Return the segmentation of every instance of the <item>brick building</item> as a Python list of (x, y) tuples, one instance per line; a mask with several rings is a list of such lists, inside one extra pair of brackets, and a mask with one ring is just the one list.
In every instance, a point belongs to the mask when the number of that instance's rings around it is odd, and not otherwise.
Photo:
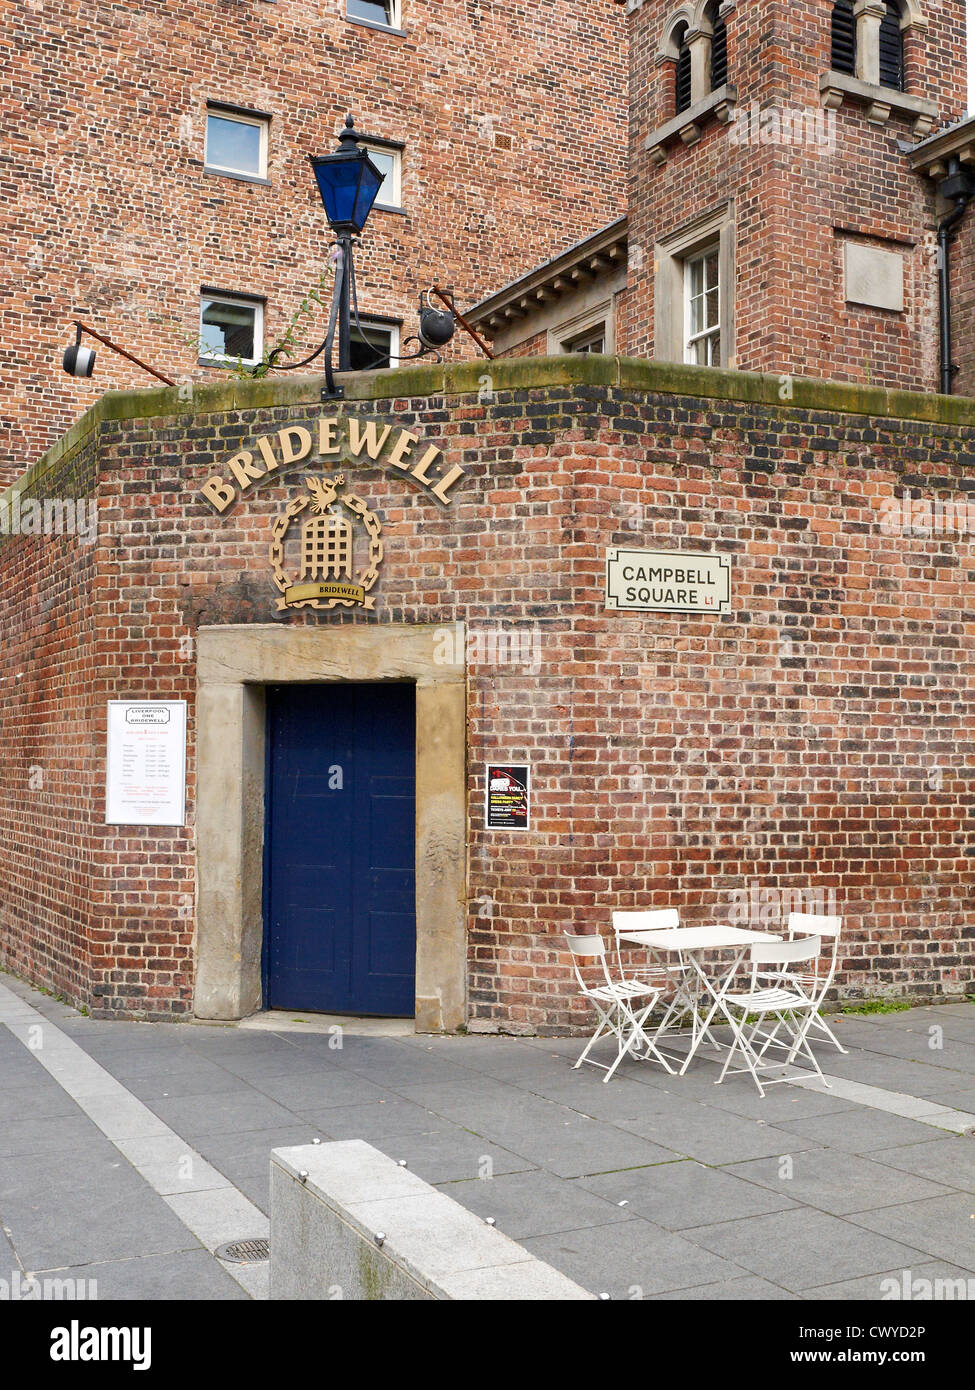
[[(388, 176), (357, 260), (362, 314), (370, 341), (392, 352), (415, 328), (417, 295), (434, 283), (452, 285), (464, 303), (619, 214), (625, 195), (626, 50), (624, 17), (610, 0), (591, 5), (525, 5), (502, 0), (198, 0), (177, 8), (161, 1), (14, 5), (5, 16), (3, 234), (9, 282), (0, 310), (4, 387), (0, 426), (0, 483), (7, 484), (42, 454), (105, 389), (150, 386), (145, 373), (102, 351), (92, 382), (69, 378), (60, 371), (60, 355), (79, 317), (177, 382), (220, 377), (222, 367), (200, 359), (199, 348), (257, 357), (281, 338), (303, 298), (319, 285), (330, 237), (306, 157), (331, 151), (349, 109)], [(298, 347), (323, 338), (323, 311), (298, 324)], [(595, 148), (584, 162), (565, 131), (585, 131)]]
[[(19, 533), (0, 544), (0, 614), (5, 638), (0, 829), (7, 854), (0, 915), (1, 963), (103, 1015), (234, 1019), (263, 1006), (415, 1015), (418, 1027), (557, 1031), (583, 1019), (560, 936), (567, 927), (608, 927), (612, 908), (676, 906), (685, 922), (729, 919), (771, 925), (799, 905), (843, 915), (840, 993), (949, 997), (971, 987), (975, 637), (971, 485), (975, 408), (971, 400), (798, 380), (785, 400), (779, 378), (594, 355), (500, 361), (424, 367), (352, 378), (346, 402), (322, 404), (320, 377), (106, 395), (19, 485), (24, 516), (33, 499), (87, 499), (96, 505), (98, 535)], [(633, 546), (722, 565), (730, 584), (724, 605), (636, 611), (614, 600), (607, 558)], [(187, 702), (185, 806), (154, 824), (149, 782), (124, 777), (143, 733)], [(528, 821), (487, 825), (488, 791), (529, 775)], [(134, 716), (127, 745), (111, 721)]]
[[(974, 403), (939, 394), (938, 223), (957, 209), (951, 252), (957, 388), (973, 391), (971, 125), (962, 112), (963, 18), (959, 0), (837, 3), (547, 7), (350, 0), (344, 12), (254, 0), (206, 8), (206, 42), (158, 8), (17, 12), (44, 72), (10, 67), (24, 119), (15, 153), (18, 285), (5, 332), (19, 353), (9, 409), (11, 487), (0, 495), (1, 825), (9, 866), (0, 894), (0, 963), (103, 1016), (239, 1018), (263, 1007), (414, 1016), (419, 1030), (559, 1031), (583, 1021), (560, 935), (573, 926), (608, 927), (613, 908), (677, 907), (683, 921), (776, 925), (793, 909), (836, 911), (845, 920), (838, 993), (945, 998), (971, 988), (975, 633)], [(272, 341), (321, 269), (325, 229), (302, 156), (326, 146), (350, 104), (389, 170), (392, 205), (373, 213), (360, 257), (364, 307), (392, 342), (418, 288), (450, 279), (507, 359), (406, 367), (350, 377), (345, 401), (324, 400), (319, 376), (224, 381), (194, 336), (210, 328), (231, 348)], [(181, 381), (173, 390), (112, 392), (56, 371), (69, 319), (85, 315)], [(632, 595), (619, 587), (629, 551), (658, 556)], [(65, 108), (81, 119), (77, 157), (61, 158)], [(623, 184), (626, 37), (629, 41), (629, 194)]]
[[(671, 361), (698, 362), (917, 390), (940, 389), (937, 228), (956, 203), (943, 197), (949, 153), (956, 152), (961, 170), (973, 171), (970, 128), (957, 120), (966, 110), (965, 0), (856, 0), (755, 4), (742, 0), (626, 0), (630, 62), (628, 213), (624, 224), (616, 220), (547, 262), (525, 264), (520, 275), (482, 299), (470, 316), (504, 354), (598, 349)], [(959, 306), (952, 356), (963, 372), (954, 389), (972, 389), (965, 366), (973, 352), (970, 311), (975, 214), (957, 224), (952, 289)], [(611, 236), (618, 255), (608, 260), (603, 244)], [(939, 132), (945, 124), (956, 128), (948, 141)]]

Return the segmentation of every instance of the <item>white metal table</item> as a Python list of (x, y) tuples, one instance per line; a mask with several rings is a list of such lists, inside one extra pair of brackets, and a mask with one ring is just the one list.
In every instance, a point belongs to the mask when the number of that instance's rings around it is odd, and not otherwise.
[[(722, 1046), (709, 1032), (714, 1017), (719, 1011), (730, 1024), (733, 1020), (723, 1000), (750, 945), (783, 940), (779, 935), (754, 931), (724, 924), (620, 932), (620, 941), (647, 947), (655, 956), (678, 955), (686, 968), (678, 981), (673, 999), (653, 1035), (655, 1044), (659, 1043), (672, 1019), (689, 1011), (692, 1020), (689, 1049), (679, 1073), (684, 1074), (705, 1037), (710, 1037), (713, 1045)], [(709, 973), (702, 966), (700, 958), (716, 950), (735, 950), (734, 961), (722, 965), (720, 974)]]

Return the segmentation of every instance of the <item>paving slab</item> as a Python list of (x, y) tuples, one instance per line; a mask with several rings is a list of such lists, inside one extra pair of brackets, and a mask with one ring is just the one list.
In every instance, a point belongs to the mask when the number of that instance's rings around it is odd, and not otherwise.
[(0, 1181), (0, 1210), (18, 1256), (26, 1269), (82, 1266), (95, 1262), (183, 1250), (197, 1246), (191, 1234), (112, 1146), (103, 1141), (110, 1154), (74, 1151), (69, 1165), (62, 1150), (53, 1156), (31, 1157), (29, 1171), (12, 1172), (6, 1163)]
[(42, 1074), (35, 1074), (33, 1083), (0, 1091), (0, 1131), (9, 1122), (16, 1122), (27, 1117), (33, 1120), (55, 1117), (78, 1116), (82, 1114), (74, 1100), (55, 1082)]
[[(221, 1301), (248, 1300), (248, 1294), (220, 1266), (205, 1249), (195, 1249), (84, 1265), (84, 1277), (94, 1282), (97, 1302), (126, 1301)], [(42, 1278), (49, 1271), (37, 1271), (37, 1277)]]
[(975, 1273), (975, 1194), (964, 1193), (941, 1196), (854, 1214), (849, 1219), (859, 1226), (912, 1246), (930, 1258), (943, 1259)]
[(618, 1127), (567, 1111), (567, 1118), (547, 1117), (532, 1123), (476, 1122), (476, 1131), (512, 1152), (561, 1177), (568, 1178), (668, 1161), (675, 1156), (672, 1151)]
[(948, 1194), (949, 1189), (928, 1179), (896, 1171), (862, 1156), (831, 1148), (808, 1150), (791, 1155), (785, 1166), (779, 1159), (760, 1159), (736, 1165), (730, 1170), (739, 1177), (773, 1191), (792, 1195), (797, 1202), (837, 1215)]
[(674, 1290), (644, 1296), (651, 1301), (767, 1301), (799, 1301), (800, 1296), (759, 1278), (747, 1275), (738, 1279), (687, 1289)]
[(291, 1110), (299, 1112), (394, 1099), (393, 1094), (386, 1086), (364, 1077), (347, 1067), (331, 1065), (324, 1069), (304, 1072), (296, 1076), (263, 1077), (252, 1081), (254, 1088), (277, 1103)]
[(459, 1183), (465, 1186), (467, 1180), (487, 1181), (509, 1173), (531, 1171), (534, 1166), (526, 1159), (455, 1126), (442, 1126), (426, 1131), (372, 1140), (375, 1147), (397, 1161), (405, 1160), (409, 1170), (433, 1185)]
[(868, 1153), (873, 1150), (914, 1143), (921, 1144), (934, 1141), (944, 1135), (938, 1129), (916, 1120), (873, 1109), (858, 1106), (841, 1114), (811, 1117), (805, 1119), (780, 1121), (780, 1127), (803, 1141), (812, 1141), (825, 1147), (841, 1149), (850, 1153)]
[(81, 1111), (74, 1114), (48, 1116), (36, 1119), (7, 1120), (0, 1128), (0, 1157), (4, 1160), (32, 1155), (41, 1155), (57, 1152), (65, 1154), (84, 1146), (101, 1137), (99, 1131)]
[(181, 1097), (153, 1099), (151, 1109), (174, 1131), (191, 1141), (206, 1135), (291, 1126), (295, 1124), (295, 1114), (255, 1090), (247, 1092), (213, 1093)]
[(820, 1142), (814, 1137), (802, 1137), (791, 1130), (775, 1126), (674, 1096), (672, 1105), (665, 1111), (652, 1114), (638, 1121), (625, 1121), (627, 1129), (671, 1150), (709, 1165), (731, 1164), (753, 1158), (794, 1152), (801, 1147), (816, 1147)]
[(828, 1060), (820, 1059), (825, 1072), (838, 1076), (847, 1076), (860, 1082), (922, 1098), (933, 1091), (943, 1089), (958, 1072), (946, 1066), (928, 1062), (922, 1063), (898, 1057), (891, 1057), (874, 1052), (860, 1051), (844, 1056), (835, 1052)]
[[(522, 1243), (526, 1238), (586, 1228), (605, 1227), (633, 1219), (634, 1214), (573, 1183), (567, 1183), (549, 1173), (536, 1170), (505, 1175), (500, 1174), (491, 1179), (447, 1183), (440, 1188), (449, 1196), (483, 1218), (493, 1217), (499, 1231)], [(607, 1240), (614, 1240), (616, 1235), (607, 1233)]]
[(636, 1217), (608, 1228), (592, 1227), (546, 1236), (527, 1238), (521, 1242), (528, 1250), (595, 1294), (607, 1292), (612, 1299), (639, 1300), (668, 1290), (681, 1290), (732, 1280), (746, 1273), (740, 1265)]
[(945, 1262), (933, 1261), (914, 1266), (909, 1269), (895, 1269), (860, 1279), (844, 1281), (804, 1291), (803, 1298), (810, 1300), (828, 1300), (859, 1301), (868, 1300), (899, 1301), (975, 1301), (975, 1279), (969, 1271)]
[(915, 1144), (871, 1151), (870, 1156), (873, 1161), (900, 1171), (912, 1173), (955, 1189), (975, 1193), (975, 1139), (959, 1136), (945, 1136), (924, 1144)]
[(319, 1109), (313, 1108), (294, 1112), (311, 1125), (322, 1130), (333, 1140), (362, 1139), (373, 1142), (398, 1136), (421, 1133), (436, 1128), (441, 1122), (440, 1118), (421, 1106), (394, 1096), (388, 1100), (380, 1100), (358, 1105), (348, 1105)]
[(580, 1179), (578, 1183), (614, 1203), (625, 1201), (629, 1210), (665, 1229), (680, 1231), (733, 1219), (779, 1211), (797, 1204), (786, 1190), (767, 1189), (749, 1182), (727, 1170), (708, 1167), (687, 1158), (673, 1162), (635, 1170)]
[(910, 1265), (925, 1258), (917, 1248), (868, 1232), (849, 1221), (807, 1208), (796, 1208), (780, 1213), (737, 1220), (689, 1231), (686, 1238), (717, 1255), (733, 1261), (770, 1282), (798, 1293), (808, 1288)]
[(249, 1082), (222, 1068), (207, 1063), (201, 1064), (195, 1057), (191, 1056), (176, 1067), (155, 1071), (147, 1075), (135, 1074), (118, 1078), (132, 1094), (150, 1106), (156, 1101), (182, 1097), (209, 1094), (252, 1093), (256, 1088)]
[(592, 1118), (618, 1123), (668, 1109), (673, 1101), (669, 1093), (624, 1077), (615, 1078), (607, 1085), (599, 1079), (570, 1071), (567, 1076), (560, 1072), (546, 1078), (520, 1079), (514, 1083), (518, 1089), (567, 1107)]

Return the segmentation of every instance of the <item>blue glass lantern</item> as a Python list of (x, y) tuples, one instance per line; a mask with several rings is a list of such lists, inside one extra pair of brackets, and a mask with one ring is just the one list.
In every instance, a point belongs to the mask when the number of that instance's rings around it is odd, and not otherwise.
[(361, 233), (381, 187), (384, 176), (357, 142), (360, 137), (355, 131), (352, 115), (347, 115), (345, 128), (339, 138), (339, 151), (330, 155), (310, 158), (328, 221), (336, 233)]

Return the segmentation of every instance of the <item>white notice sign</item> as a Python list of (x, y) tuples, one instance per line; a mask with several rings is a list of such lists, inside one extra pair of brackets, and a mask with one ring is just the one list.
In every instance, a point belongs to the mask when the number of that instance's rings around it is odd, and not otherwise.
[(724, 613), (731, 610), (730, 579), (730, 556), (708, 552), (668, 552), (644, 550), (612, 549), (607, 551), (606, 572), (606, 601), (608, 609), (646, 611)]
[(182, 826), (185, 822), (185, 767), (186, 701), (148, 701), (144, 702), (108, 701), (106, 793), (106, 824), (133, 825)]

